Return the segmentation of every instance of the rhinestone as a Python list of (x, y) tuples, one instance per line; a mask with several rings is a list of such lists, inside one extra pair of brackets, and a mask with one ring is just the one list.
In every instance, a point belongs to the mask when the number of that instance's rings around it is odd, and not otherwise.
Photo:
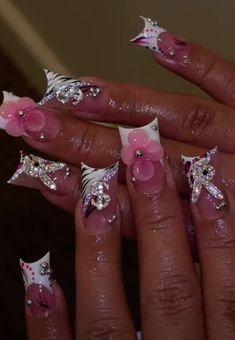
[(136, 150), (135, 153), (136, 157), (142, 157), (143, 156), (143, 152), (140, 150)]
[(20, 111), (22, 110), (18, 111), (18, 115), (21, 117), (23, 117), (25, 115), (24, 111)]
[(29, 298), (28, 300), (27, 298), (26, 303), (28, 306), (32, 305), (32, 302)]
[(157, 125), (152, 125), (151, 128), (155, 131), (159, 130), (158, 129)]
[(100, 94), (101, 90), (100, 88), (96, 87), (91, 87), (89, 91), (90, 96), (92, 97), (96, 97)]

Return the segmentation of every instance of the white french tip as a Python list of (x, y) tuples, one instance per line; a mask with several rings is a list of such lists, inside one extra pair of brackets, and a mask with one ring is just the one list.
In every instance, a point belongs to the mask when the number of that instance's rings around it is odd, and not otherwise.
[(160, 144), (160, 138), (158, 122), (158, 118), (156, 117), (152, 122), (144, 126), (136, 128), (127, 128), (119, 127), (120, 136), (121, 140), (123, 146), (129, 144), (128, 139), (128, 135), (130, 132), (130, 131), (138, 129), (144, 130), (146, 131), (148, 135), (150, 140), (154, 141), (158, 141)]
[(130, 39), (130, 42), (136, 43), (136, 44), (141, 46), (146, 47), (158, 53), (163, 54), (159, 47), (158, 42), (159, 35), (167, 30), (159, 26), (158, 22), (149, 18), (143, 17), (145, 16), (140, 16), (140, 17), (144, 22), (144, 27), (142, 31), (137, 35), (134, 38)]
[(182, 155), (181, 155), (182, 162), (185, 163), (188, 161), (190, 162), (195, 158), (198, 156), (190, 157)]
[(20, 259), (20, 265), (22, 272), (25, 287), (26, 291), (28, 287), (33, 284), (41, 285), (45, 287), (51, 292), (52, 292), (52, 287), (50, 279), (51, 278), (50, 259), (50, 252), (47, 253), (47, 254), (37, 261), (32, 263), (28, 263)]

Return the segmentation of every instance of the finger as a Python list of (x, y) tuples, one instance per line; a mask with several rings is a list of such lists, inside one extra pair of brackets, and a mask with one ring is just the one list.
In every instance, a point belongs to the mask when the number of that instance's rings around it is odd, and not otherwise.
[(55, 338), (67, 340), (71, 340), (72, 336), (68, 316), (67, 308), (64, 295), (59, 285), (50, 279), (50, 258), (48, 253), (41, 259), (33, 263), (27, 263), (21, 260), (20, 263), (26, 290), (26, 296), (25, 301), (26, 305), (25, 310), (28, 336), (29, 340), (35, 340), (48, 339), (52, 337)]
[[(156, 90), (151, 90), (135, 86), (114, 84), (103, 81), (101, 86), (107, 90), (99, 94), (107, 97), (97, 103), (95, 110), (91, 111), (95, 104), (89, 109), (89, 101), (79, 102), (79, 105), (72, 105), (71, 110), (82, 118), (98, 121), (115, 122), (133, 125), (142, 125), (148, 122), (157, 115), (159, 117), (163, 135), (168, 138), (171, 138), (203, 147), (209, 148), (216, 144), (224, 151), (234, 152), (235, 138), (235, 127), (234, 114), (235, 110), (222, 104), (192, 96), (179, 95), (160, 92)], [(86, 133), (91, 133), (89, 126), (68, 118), (64, 118), (55, 111), (43, 106), (39, 106), (25, 108), (24, 98), (14, 97), (15, 102), (9, 101), (9, 95), (1, 106), (0, 127), (5, 129), (10, 134), (16, 136), (22, 135), (28, 137), (36, 141), (50, 142), (59, 138), (69, 131), (72, 136), (75, 130), (79, 131), (78, 124), (81, 124), (81, 133), (84, 128)], [(57, 108), (65, 109), (64, 104), (60, 102)], [(26, 123), (31, 122), (30, 130), (24, 127)], [(12, 112), (12, 103), (18, 107), (16, 111)], [(38, 116), (44, 117), (43, 122), (38, 123)], [(79, 134), (73, 139), (80, 144)], [(90, 145), (83, 144), (82, 151)], [(97, 134), (103, 131), (96, 127)], [(12, 116), (13, 114), (17, 116), (13, 120)], [(89, 143), (89, 139), (83, 141)], [(47, 101), (47, 106), (51, 103)], [(56, 101), (53, 99), (52, 104)], [(227, 136), (226, 140), (223, 135)]]
[[(37, 142), (27, 138), (26, 142), (36, 149), (70, 164), (77, 166), (83, 161), (97, 168), (106, 166), (108, 164), (112, 164), (120, 158), (120, 154), (121, 144), (117, 129), (97, 125), (82, 121), (77, 122), (76, 117), (63, 117), (63, 127), (61, 132), (53, 142), (45, 143)], [(177, 186), (181, 194), (187, 196), (186, 183), (180, 158), (180, 154), (202, 154), (206, 152), (206, 149), (193, 146), (167, 139), (162, 138), (162, 143), (166, 151), (166, 155), (170, 163), (177, 181)], [(235, 169), (235, 160), (229, 154), (221, 153), (221, 159), (223, 179), (227, 185), (231, 185), (231, 190), (235, 192), (235, 182), (232, 180)], [(124, 182), (125, 180), (125, 169), (121, 164), (119, 175), (119, 179)]]
[(223, 103), (235, 107), (235, 67), (233, 63), (228, 62), (209, 50), (184, 38), (174, 35), (159, 27), (154, 21), (150, 22), (147, 18), (143, 18), (145, 25), (143, 32), (139, 34), (136, 38), (132, 39), (132, 42), (140, 46), (147, 47), (153, 51), (154, 58), (163, 66), (177, 74), (178, 74), (194, 83), (217, 100)]
[(117, 209), (116, 190), (117, 192), (117, 164), (111, 167), (104, 169), (95, 169), (87, 167), (83, 163), (82, 170), (83, 194), (83, 202), (78, 205), (76, 211), (76, 282), (77, 296), (76, 300), (77, 312), (76, 322), (78, 339), (110, 338), (123, 339), (136, 339), (135, 331), (129, 313), (124, 290), (121, 272), (121, 239), (120, 230), (121, 224), (120, 217), (120, 213)]
[[(128, 167), (127, 176), (127, 183), (136, 224), (139, 253), (140, 268), (142, 336), (147, 339), (155, 339), (157, 334), (159, 339), (168, 339), (172, 338), (189, 339), (193, 333), (194, 339), (203, 339), (204, 334), (199, 283), (195, 271), (191, 256), (182, 212), (173, 177), (169, 166), (163, 160), (163, 151), (159, 141), (159, 135), (151, 130), (151, 124), (137, 129), (126, 129), (120, 128), (121, 139), (123, 144), (122, 159)], [(133, 160), (129, 149), (135, 154), (139, 151), (138, 146), (141, 141), (142, 155)], [(145, 135), (145, 141), (144, 145), (142, 140)]]
[(192, 190), (192, 202), (191, 207), (197, 234), (198, 246), (201, 265), (203, 290), (206, 318), (206, 322), (208, 339), (218, 340), (223, 339), (232, 339), (235, 335), (235, 310), (234, 306), (235, 296), (235, 232), (234, 228), (235, 214), (234, 210), (235, 204), (234, 195), (222, 184), (219, 165), (219, 157), (217, 149), (213, 149), (199, 159), (196, 157), (184, 158), (185, 163), (190, 186)]

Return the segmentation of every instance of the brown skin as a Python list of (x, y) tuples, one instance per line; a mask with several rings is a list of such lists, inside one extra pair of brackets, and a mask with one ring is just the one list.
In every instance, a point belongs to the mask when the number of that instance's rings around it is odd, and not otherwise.
[[(235, 276), (234, 230), (235, 216), (234, 210), (235, 176), (235, 67), (209, 51), (193, 43), (189, 43), (190, 50), (189, 61), (186, 65), (171, 63), (159, 56), (155, 56), (157, 61), (172, 71), (193, 82), (213, 97), (214, 101), (192, 96), (165, 93), (152, 89), (146, 89), (132, 85), (124, 85), (102, 80), (93, 80), (106, 88), (111, 99), (98, 113), (75, 113), (83, 118), (111, 122), (142, 126), (158, 115), (163, 145), (174, 175), (179, 194), (188, 197), (187, 185), (180, 160), (180, 154), (193, 155), (202, 154), (210, 148), (219, 145), (221, 177), (228, 202), (227, 208), (223, 210), (222, 216), (209, 222), (200, 216), (195, 208), (191, 209), (199, 243), (198, 247), (202, 269), (202, 291), (195, 273), (189, 251), (183, 219), (173, 179), (168, 168), (167, 173), (168, 183), (157, 204), (144, 204), (133, 190), (131, 183), (127, 180), (130, 200), (133, 206), (140, 254), (142, 327), (145, 339), (155, 339), (158, 333), (158, 339), (192, 339), (203, 340), (205, 335), (207, 339), (220, 340), (235, 338), (235, 317), (234, 298)], [(63, 116), (61, 120), (61, 130), (55, 141), (45, 144), (26, 139), (28, 143), (37, 149), (79, 167), (81, 160), (92, 166), (101, 167), (112, 164), (120, 155), (120, 142), (117, 130), (106, 127), (102, 127), (83, 121), (71, 116)], [(113, 318), (117, 311), (118, 330), (133, 339), (133, 326), (126, 308), (126, 303), (121, 284), (118, 262), (120, 241), (114, 228), (106, 240), (112, 239), (112, 232), (117, 242), (112, 249), (106, 243), (100, 245), (100, 250), (109, 249), (104, 266), (116, 267), (114, 283), (109, 275), (101, 280), (96, 292), (90, 290), (88, 282), (82, 285), (83, 292), (96, 303), (93, 309), (97, 314), (92, 316), (88, 305), (83, 305), (83, 313), (89, 314), (89, 320), (78, 319), (78, 323), (89, 335), (100, 330), (101, 324), (105, 323), (106, 334), (112, 334)], [(92, 268), (100, 266), (94, 256), (94, 262), (90, 261), (85, 268), (83, 263), (77, 260), (77, 270), (78, 296), (82, 280), (90, 277)], [(95, 323), (95, 329), (91, 327), (94, 320), (100, 320), (99, 291), (104, 291), (111, 307), (107, 318)], [(86, 246), (81, 246), (80, 253), (81, 258), (90, 251), (91, 257), (98, 252), (91, 237), (86, 236)], [(47, 195), (48, 199), (63, 208), (63, 201)], [(121, 169), (120, 181), (125, 184), (125, 170)], [(174, 202), (173, 206), (164, 204), (164, 200), (170, 201), (169, 196)], [(81, 231), (81, 223), (76, 223), (77, 236)], [(111, 292), (113, 285), (117, 285), (117, 292), (109, 294), (109, 287)], [(82, 310), (77, 299), (78, 311)], [(205, 327), (202, 319), (204, 310)], [(79, 208), (76, 213), (79, 222)]]

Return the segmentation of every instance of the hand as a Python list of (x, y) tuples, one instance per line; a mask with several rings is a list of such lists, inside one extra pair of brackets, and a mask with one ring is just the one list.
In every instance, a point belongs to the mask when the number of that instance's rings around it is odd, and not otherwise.
[[(206, 192), (202, 192), (197, 203), (190, 206), (198, 237), (198, 247), (201, 261), (202, 279), (200, 284), (190, 253), (180, 202), (172, 172), (166, 160), (153, 163), (157, 175), (158, 181), (132, 181), (132, 166), (127, 168), (127, 185), (136, 224), (140, 267), (140, 286), (142, 339), (190, 339), (201, 340), (206, 339), (220, 340), (230, 339), (235, 336), (234, 310), (235, 264), (234, 231), (235, 214), (234, 209), (235, 205), (234, 196), (222, 184), (218, 161), (218, 155), (215, 151), (211, 156), (210, 163), (216, 173), (213, 183), (223, 192), (227, 207), (217, 210), (213, 204), (214, 198), (210, 196), (209, 208)], [(110, 195), (110, 203), (100, 211), (96, 209), (94, 203), (85, 200), (77, 205), (75, 222), (76, 227), (76, 339), (136, 339), (136, 334), (130, 315), (124, 291), (121, 270), (121, 214), (116, 202), (117, 184), (117, 172), (113, 172), (112, 177), (107, 177), (108, 170), (101, 173), (97, 178), (103, 181), (108, 178), (105, 193)], [(44, 293), (44, 302), (37, 307), (38, 298), (31, 296), (29, 287), (26, 294), (26, 301), (32, 301), (26, 308), (27, 325), (30, 339), (36, 340), (48, 337), (49, 332), (53, 329), (53, 335), (66, 340), (70, 340), (69, 325), (66, 314), (66, 305), (57, 284), (50, 298)], [(86, 194), (90, 193), (95, 182), (91, 169), (85, 167), (83, 182)], [(203, 209), (205, 204), (209, 210)], [(113, 218), (115, 212), (117, 218)], [(41, 297), (41, 291), (37, 294)]]

